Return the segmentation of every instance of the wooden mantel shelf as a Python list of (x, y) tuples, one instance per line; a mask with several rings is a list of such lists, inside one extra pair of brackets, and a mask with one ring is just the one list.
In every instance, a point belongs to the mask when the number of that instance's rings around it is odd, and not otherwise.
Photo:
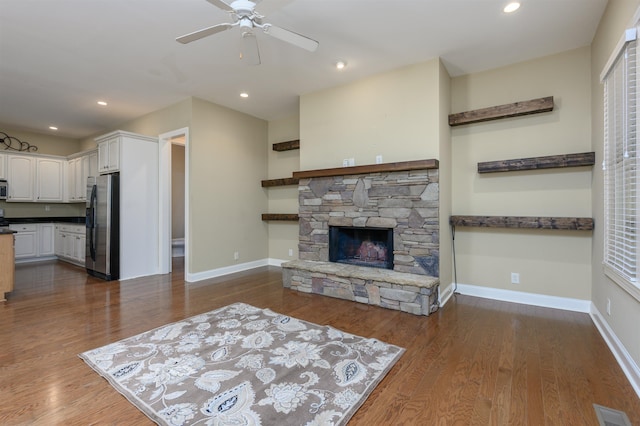
[(299, 218), (298, 214), (288, 214), (268, 213), (264, 213), (266, 214), (262, 214), (262, 220), (265, 221), (297, 221), (300, 219)]
[(576, 167), (585, 166), (593, 166), (595, 162), (595, 152), (588, 152), (584, 153), (569, 154), (550, 156), (505, 160), (478, 163), (478, 173), (486, 173), (530, 170), (556, 168)]
[(438, 169), (439, 165), (438, 160), (432, 159), (428, 160), (421, 160), (413, 161), (378, 164), (349, 167), (344, 167), (293, 172), (293, 178), (301, 179), (317, 177), (328, 177), (345, 175), (349, 175), (405, 171), (424, 169)]
[(549, 96), (541, 98), (507, 104), (457, 113), (449, 115), (449, 125), (454, 126), (495, 120), (526, 115), (534, 114), (552, 111), (554, 107), (554, 103), (553, 96)]
[(528, 217), (506, 216), (450, 216), (450, 224), (454, 226), (469, 227), (504, 228), (533, 229), (572, 230), (591, 231), (594, 227), (594, 223), (592, 218), (565, 217)]

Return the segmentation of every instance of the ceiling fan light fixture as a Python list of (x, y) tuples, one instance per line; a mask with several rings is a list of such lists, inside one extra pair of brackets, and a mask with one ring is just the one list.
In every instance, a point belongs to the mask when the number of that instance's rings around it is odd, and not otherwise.
[(511, 2), (504, 7), (503, 12), (506, 13), (512, 13), (519, 9), (521, 5), (520, 2)]

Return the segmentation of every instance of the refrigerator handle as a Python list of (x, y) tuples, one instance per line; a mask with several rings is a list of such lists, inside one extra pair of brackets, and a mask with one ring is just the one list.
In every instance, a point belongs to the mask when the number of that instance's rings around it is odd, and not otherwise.
[(88, 225), (90, 230), (89, 235), (89, 240), (90, 256), (93, 261), (97, 260), (96, 259), (96, 251), (95, 238), (96, 230), (95, 226), (96, 220), (96, 213), (95, 209), (97, 193), (97, 185), (93, 185), (90, 198), (90, 203), (88, 221)]

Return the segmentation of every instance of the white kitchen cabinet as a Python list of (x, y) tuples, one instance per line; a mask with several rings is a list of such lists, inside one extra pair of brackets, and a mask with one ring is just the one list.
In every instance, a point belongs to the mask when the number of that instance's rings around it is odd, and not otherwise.
[(86, 192), (87, 178), (90, 176), (98, 176), (98, 154), (97, 149), (74, 158), (68, 160), (67, 186), (68, 190), (68, 202), (86, 202)]
[(55, 253), (55, 227), (53, 223), (43, 223), (37, 225), (36, 231), (38, 244), (37, 256), (42, 257), (53, 256)]
[(85, 258), (85, 247), (86, 237), (85, 233), (86, 229), (84, 225), (68, 224), (56, 224), (56, 255), (60, 258), (58, 259), (83, 266), (84, 266)]
[(112, 136), (98, 142), (98, 155), (99, 173), (101, 174), (117, 172), (120, 168), (120, 152), (121, 136)]
[(7, 160), (6, 155), (0, 153), (0, 179), (7, 179), (7, 168), (6, 164)]
[(73, 241), (74, 241), (72, 255), (72, 259), (76, 261), (77, 263), (84, 264), (85, 260), (86, 240), (86, 236), (83, 232), (83, 234), (75, 234)]
[(77, 198), (77, 170), (79, 167), (79, 158), (75, 158), (68, 161), (67, 172), (68, 202), (74, 202), (78, 201)]
[(54, 240), (55, 240), (54, 247), (54, 254), (58, 257), (62, 257), (63, 253), (63, 238), (62, 233), (60, 229), (61, 224), (56, 224), (54, 228), (55, 235)]
[(63, 161), (59, 159), (49, 158), (36, 158), (36, 195), (35, 200), (41, 202), (63, 202)]
[[(98, 171), (98, 152), (99, 151), (95, 150), (85, 155), (88, 159), (88, 169), (87, 176), (85, 177), (92, 176), (96, 176), (99, 174)], [(86, 180), (85, 178), (84, 184), (86, 187)]]
[(15, 259), (36, 258), (38, 254), (37, 229), (37, 224), (11, 224), (10, 229), (17, 232), (13, 235), (15, 236)]
[(15, 236), (15, 259), (28, 259), (49, 258), (55, 255), (55, 246), (56, 238), (55, 227), (53, 223), (27, 223), (23, 224), (11, 224), (10, 229), (16, 231)]
[(31, 202), (35, 200), (34, 185), (36, 173), (36, 157), (21, 155), (8, 154), (7, 157), (7, 176), (9, 192), (7, 201), (12, 202)]

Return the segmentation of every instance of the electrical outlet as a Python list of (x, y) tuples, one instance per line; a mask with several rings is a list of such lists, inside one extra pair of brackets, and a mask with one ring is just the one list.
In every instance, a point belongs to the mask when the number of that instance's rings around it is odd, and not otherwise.
[(239, 252), (235, 251), (237, 252), (234, 252), (234, 260), (238, 260), (239, 258)]
[(355, 159), (353, 158), (349, 158), (348, 161), (348, 166), (355, 166)]
[(348, 167), (349, 165), (349, 159), (343, 159), (343, 164), (342, 162), (343, 167)]
[(290, 248), (288, 251), (288, 254), (291, 258), (293, 255), (293, 249)]
[(607, 314), (610, 315), (611, 315), (611, 302), (609, 298), (607, 298), (606, 311)]
[(382, 164), (383, 160), (383, 159), (382, 155), (377, 155), (375, 159), (376, 164)]
[(46, 212), (50, 211), (50, 207), (49, 205), (45, 205), (44, 207), (45, 211), (48, 211)]
[(511, 283), (514, 284), (519, 284), (520, 282), (520, 277), (519, 273), (516, 273), (512, 272), (511, 275)]

